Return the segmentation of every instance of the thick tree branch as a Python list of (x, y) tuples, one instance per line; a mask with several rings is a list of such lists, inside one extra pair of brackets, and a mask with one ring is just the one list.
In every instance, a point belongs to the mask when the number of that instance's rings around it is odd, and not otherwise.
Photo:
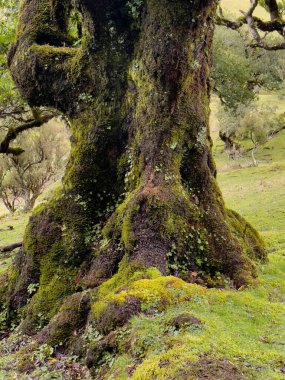
[[(81, 61), (83, 57), (82, 47), (73, 47), (74, 39), (69, 35), (68, 26), (68, 20), (73, 0), (33, 0), (35, 1), (24, 0), (18, 26), (18, 31), (17, 40), (10, 50), (8, 56), (8, 63), (13, 78), (23, 98), (32, 106), (46, 106), (56, 108), (65, 112), (70, 109), (76, 104), (80, 92), (79, 85), (82, 78), (80, 74), (81, 66)], [(86, 44), (87, 36), (84, 43)]]
[(258, 47), (263, 49), (266, 50), (271, 51), (284, 50), (285, 48), (285, 42), (279, 43), (281, 44), (272, 45), (268, 45), (264, 43), (261, 41), (261, 43), (253, 43), (249, 45), (250, 47), (254, 48)]
[(23, 151), (20, 147), (10, 147), (11, 142), (12, 142), (16, 139), (19, 134), (27, 130), (40, 127), (44, 124), (48, 122), (50, 120), (56, 115), (52, 114), (46, 114), (35, 119), (22, 124), (21, 125), (14, 128), (13, 127), (9, 128), (7, 133), (6, 135), (0, 144), (0, 153), (5, 154), (12, 154), (16, 156), (24, 152)]
[[(264, 21), (259, 18), (255, 16), (251, 16), (256, 25), (259, 30), (263, 32), (272, 32), (276, 31), (283, 35), (284, 31), (285, 24), (284, 22), (275, 20), (276, 21)], [(245, 17), (240, 17), (238, 20), (234, 21), (225, 18), (224, 16), (218, 15), (216, 19), (217, 20), (217, 24), (220, 25), (225, 26), (233, 30), (237, 30), (241, 28), (242, 26), (247, 25), (247, 22)]]
[(282, 131), (285, 130), (285, 125), (284, 125), (279, 128), (275, 130), (271, 131), (270, 132), (268, 136), (269, 139), (271, 139)]
[(275, 1), (277, 0), (265, 0), (265, 3), (268, 8), (270, 14), (271, 20), (272, 21), (280, 20), (280, 14), (277, 2)]

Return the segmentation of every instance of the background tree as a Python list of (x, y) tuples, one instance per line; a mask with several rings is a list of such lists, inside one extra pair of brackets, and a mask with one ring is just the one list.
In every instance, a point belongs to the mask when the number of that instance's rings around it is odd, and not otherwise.
[(10, 213), (14, 213), (16, 211), (17, 207), (19, 204), (22, 193), (22, 191), (14, 180), (13, 173), (10, 172), (7, 167), (7, 162), (5, 161), (6, 162), (1, 161), (0, 176), (0, 198), (2, 201), (4, 205), (8, 210)]
[(16, 212), (17, 205), (19, 208), (24, 200), (24, 211), (30, 211), (34, 206), (37, 199), (47, 184), (60, 178), (63, 173), (69, 153), (69, 147), (68, 132), (61, 122), (54, 120), (40, 129), (24, 132), (17, 138), (17, 142), (25, 152), (20, 155), (14, 155), (2, 158), (1, 163), (3, 179), (0, 185), (0, 196), (4, 204), (10, 212)]
[(19, 96), (17, 92), (18, 91), (14, 91), (14, 87), (15, 87), (10, 74), (7, 68), (7, 53), (14, 39), (17, 19), (17, 14), (18, 2), (13, 0), (9, 1), (9, 2), (2, 0), (0, 2), (0, 104), (10, 104), (14, 102), (16, 97), (19, 101)]
[[(22, 99), (13, 82), (7, 66), (7, 55), (9, 48), (14, 40), (18, 10), (18, 1), (0, 1), (0, 30), (1, 34), (0, 41), (0, 71), (1, 75), (0, 82), (0, 152), (9, 155), (1, 158), (1, 177), (0, 196), (5, 206), (12, 213), (25, 202), (25, 210), (31, 209), (40, 193), (49, 181), (61, 175), (68, 150), (67, 133), (61, 121), (61, 129), (53, 122), (40, 131), (31, 131), (35, 128), (39, 128), (58, 114), (56, 111), (37, 108), (31, 108)], [(30, 129), (30, 133), (24, 133)]]
[(278, 117), (274, 115), (274, 110), (267, 108), (256, 107), (252, 107), (247, 109), (243, 116), (239, 119), (239, 127), (236, 135), (239, 140), (248, 139), (252, 142), (253, 146), (250, 150), (251, 150), (253, 165), (258, 167), (258, 162), (255, 155), (258, 148), (266, 143), (275, 131), (280, 131), (282, 124), (282, 117)]
[[(258, 48), (248, 48), (249, 41), (246, 30), (239, 34), (232, 30), (222, 26), (217, 26), (214, 41), (214, 62), (212, 74), (213, 82), (213, 91), (219, 98), (221, 102), (221, 108), (217, 114), (220, 124), (220, 137), (225, 144), (225, 148), (230, 157), (234, 158), (236, 153), (240, 154), (240, 141), (237, 141), (242, 134), (239, 131), (241, 119), (255, 107), (257, 113), (258, 109), (257, 102), (261, 91), (276, 91), (281, 92), (284, 87), (284, 65), (285, 53), (283, 50), (279, 51), (272, 51), (262, 50)], [(272, 123), (273, 119), (278, 119), (273, 114), (269, 123), (272, 130)], [(276, 132), (279, 127), (278, 121), (275, 126)], [(262, 123), (261, 130), (265, 127)]]
[[(27, 303), (27, 287), (35, 282), (40, 285), (24, 311), (22, 329), (30, 333), (50, 322), (40, 337), (56, 344), (69, 339), (75, 329), (82, 327), (86, 321), (102, 317), (88, 311), (93, 297), (99, 297), (97, 287), (118, 272), (123, 278), (140, 267), (140, 276), (145, 276), (144, 269), (155, 266), (164, 274), (169, 273), (186, 277), (188, 273), (197, 270), (200, 279), (214, 278), (217, 272), (230, 278), (236, 287), (247, 283), (256, 275), (254, 261), (265, 259), (266, 255), (257, 232), (237, 214), (226, 209), (215, 179), (216, 171), (212, 158), (209, 125), (210, 70), (212, 63), (212, 41), (215, 21), (216, 1), (161, 0), (84, 2), (36, 0), (23, 2), (17, 38), (9, 56), (9, 62), (13, 77), (21, 93), (30, 105), (55, 107), (70, 117), (73, 131), (73, 146), (61, 193), (32, 217), (25, 236), (24, 249), (8, 278), (8, 290), (2, 290), (2, 301), (6, 306), (10, 318)], [(70, 33), (69, 19), (71, 8), (82, 16), (78, 18), (82, 37), (79, 43)], [(113, 316), (119, 305), (113, 305)], [(72, 304), (72, 313), (66, 314)]]

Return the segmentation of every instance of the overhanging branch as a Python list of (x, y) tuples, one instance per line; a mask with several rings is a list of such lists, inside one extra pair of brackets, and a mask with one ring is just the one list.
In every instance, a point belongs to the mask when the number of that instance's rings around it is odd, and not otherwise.
[(16, 139), (18, 135), (27, 130), (40, 127), (44, 124), (48, 122), (50, 120), (56, 115), (50, 113), (44, 115), (38, 116), (33, 120), (22, 124), (16, 127), (10, 127), (7, 132), (6, 136), (4, 138), (0, 143), (0, 153), (5, 154), (12, 154), (17, 156), (25, 151), (22, 148), (18, 147), (10, 147), (10, 144)]
[(270, 33), (274, 32), (278, 32), (284, 39), (285, 35), (285, 23), (282, 19), (279, 10), (278, 5), (275, 0), (265, 0), (270, 15), (271, 21), (264, 21), (257, 17), (253, 15), (254, 12), (259, 4), (259, 0), (251, 0), (250, 7), (246, 12), (240, 11), (243, 16), (234, 21), (228, 19), (224, 17), (222, 9), (220, 7), (217, 17), (216, 21), (218, 25), (222, 25), (227, 27), (233, 30), (238, 30), (245, 25), (247, 25), (250, 32), (255, 42), (255, 43), (250, 44), (250, 47), (257, 47), (262, 48), (266, 50), (280, 50), (285, 49), (285, 41), (271, 45), (267, 44), (263, 39), (260, 34), (260, 32)]

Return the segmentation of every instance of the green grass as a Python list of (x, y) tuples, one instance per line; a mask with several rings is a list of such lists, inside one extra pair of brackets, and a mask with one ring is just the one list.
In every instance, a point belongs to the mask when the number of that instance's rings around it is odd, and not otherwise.
[(28, 221), (29, 215), (30, 214), (16, 214), (12, 216), (10, 215), (5, 216), (0, 219), (0, 247), (17, 242), (21, 241), (23, 238), (24, 231)]
[[(13, 243), (20, 242), (23, 238), (23, 236), (29, 216), (28, 214), (15, 214), (14, 216), (10, 215), (2, 216), (0, 220), (0, 247), (2, 247)], [(10, 265), (11, 265), (13, 254), (3, 255), (0, 254), (0, 275), (7, 270)]]
[[(17, 213), (13, 215), (9, 214), (7, 210), (0, 201), (0, 247), (2, 247), (14, 243), (22, 241), (24, 233), (30, 214)], [(58, 181), (53, 183), (47, 188), (43, 192), (38, 199), (36, 203), (36, 206), (47, 201), (57, 189), (60, 185), (62, 181)], [(0, 275), (8, 269), (11, 264), (13, 256), (13, 253), (4, 256), (0, 254)], [(12, 226), (12, 229), (8, 228)]]
[(7, 210), (1, 201), (0, 202), (0, 217), (4, 216), (8, 214), (8, 211)]
[[(215, 117), (215, 113), (218, 107), (218, 101), (214, 98), (213, 107), (213, 115), (212, 119), (214, 146), (214, 157), (218, 167), (218, 181), (223, 192), (227, 207), (236, 210), (254, 225), (263, 235), (271, 245), (270, 249), (273, 250), (280, 246), (285, 248), (285, 166), (285, 131), (281, 132), (263, 146), (259, 148), (256, 155), (259, 167), (252, 167), (252, 161), (250, 153), (234, 161), (229, 159), (223, 152), (223, 144), (217, 137), (217, 131), (218, 127)], [(285, 98), (274, 94), (262, 94), (259, 101), (262, 104), (271, 105), (276, 108), (276, 112), (281, 113), (285, 111)]]
[(263, 106), (267, 106), (271, 107), (276, 108), (276, 112), (280, 113), (284, 113), (285, 111), (285, 96), (284, 94), (280, 94), (263, 93), (259, 94), (259, 104)]

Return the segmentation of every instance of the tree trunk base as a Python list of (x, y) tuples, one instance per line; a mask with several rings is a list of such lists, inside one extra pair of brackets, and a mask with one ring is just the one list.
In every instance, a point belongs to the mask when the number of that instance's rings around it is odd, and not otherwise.
[[(20, 253), (9, 273), (8, 288), (2, 295), (2, 303), (6, 304), (10, 321), (20, 313), (25, 316), (22, 328), (25, 333), (34, 333), (48, 323), (64, 305), (66, 297), (79, 297), (80, 291), (89, 292), (103, 285), (110, 279), (120, 277), (122, 286), (128, 283), (128, 276), (123, 274), (138, 271), (145, 274), (149, 268), (156, 268), (162, 275), (179, 277), (188, 282), (194, 282), (207, 286), (222, 286), (229, 283), (238, 288), (243, 285), (250, 284), (257, 275), (255, 262), (266, 260), (266, 254), (262, 240), (252, 226), (234, 211), (206, 213), (198, 204), (198, 199), (186, 197), (182, 190), (168, 186), (159, 186), (159, 180), (152, 176), (138, 190), (129, 195), (126, 199), (107, 220), (103, 217), (101, 223), (86, 231), (84, 224), (86, 215), (78, 212), (76, 205), (71, 211), (70, 198), (66, 201), (61, 197), (51, 205), (46, 206), (31, 218), (24, 241), (24, 251)], [(67, 228), (69, 214), (74, 219), (77, 210), (77, 223)], [(28, 291), (30, 284), (37, 284), (34, 294)], [(71, 214), (65, 212), (68, 208)]]

